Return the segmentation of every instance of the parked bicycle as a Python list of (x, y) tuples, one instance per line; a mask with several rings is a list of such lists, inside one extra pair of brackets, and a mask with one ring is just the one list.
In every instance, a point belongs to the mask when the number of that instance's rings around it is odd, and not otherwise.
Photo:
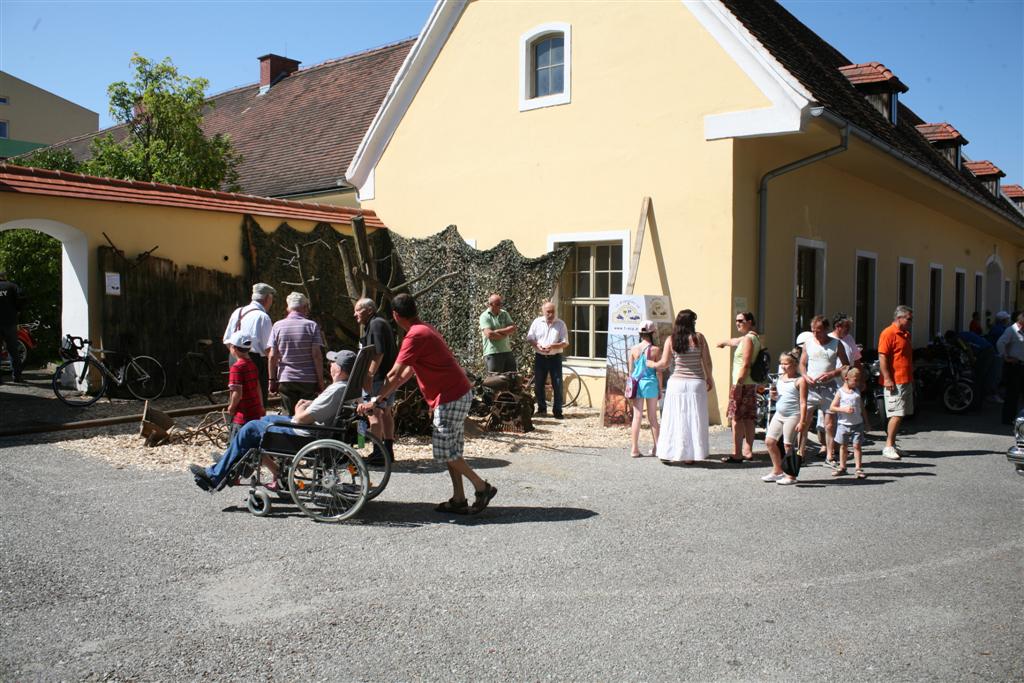
[(212, 393), (226, 389), (225, 373), (218, 371), (213, 355), (213, 341), (209, 339), (199, 339), (196, 343), (196, 350), (187, 352), (176, 366), (176, 385), (177, 393), (186, 398), (194, 394), (205, 396), (210, 402), (214, 403)]
[[(563, 408), (573, 407), (577, 403), (582, 387), (582, 381), (579, 375), (573, 368), (563, 365), (562, 370), (563, 394)], [(553, 391), (551, 382), (549, 377), (545, 385), (545, 397), (547, 405), (553, 405)], [(534, 386), (535, 376), (532, 372), (525, 380), (525, 385), (531, 392)]]
[[(53, 374), (52, 385), (56, 397), (68, 406), (83, 407), (93, 404), (107, 392), (110, 382), (119, 387), (125, 387), (138, 400), (151, 400), (159, 397), (165, 388), (166, 378), (164, 370), (157, 360), (149, 356), (136, 356), (90, 346), (92, 341), (67, 334), (62, 342), (60, 353), (65, 360)], [(97, 354), (103, 354), (119, 361), (118, 365), (113, 367), (104, 362)]]

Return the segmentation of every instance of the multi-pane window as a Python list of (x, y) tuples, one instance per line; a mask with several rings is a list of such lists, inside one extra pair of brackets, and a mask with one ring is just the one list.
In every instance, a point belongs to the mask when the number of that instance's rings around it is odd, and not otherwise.
[(623, 252), (621, 243), (598, 244), (573, 245), (571, 255), (563, 276), (561, 292), (562, 308), (562, 317), (569, 329), (569, 353), (572, 357), (603, 359), (607, 356), (608, 295), (621, 293), (623, 284)]
[(798, 336), (801, 332), (809, 329), (811, 319), (823, 310), (823, 299), (822, 276), (824, 268), (824, 250), (810, 246), (801, 245), (797, 247), (796, 268), (795, 306), (794, 315), (794, 337)]
[(564, 92), (564, 38), (562, 34), (552, 34), (541, 38), (534, 43), (533, 52), (534, 71), (533, 76), (533, 97), (543, 97)]
[(873, 257), (865, 256), (858, 256), (856, 267), (856, 296), (854, 317), (856, 342), (865, 348), (869, 347), (874, 337), (875, 301), (875, 270), (876, 262)]

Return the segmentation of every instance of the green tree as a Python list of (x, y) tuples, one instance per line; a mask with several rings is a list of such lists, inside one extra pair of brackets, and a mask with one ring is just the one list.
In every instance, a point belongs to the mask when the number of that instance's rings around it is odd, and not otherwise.
[(233, 151), (229, 138), (219, 134), (206, 138), (201, 128), (204, 107), (210, 106), (205, 97), (208, 80), (201, 78), (191, 78), (180, 74), (168, 57), (157, 64), (135, 53), (130, 61), (136, 70), (134, 80), (129, 83), (122, 81), (111, 84), (108, 89), (111, 114), (118, 123), (126, 125), (128, 136), (119, 142), (109, 134), (95, 139), (92, 144), (92, 158), (83, 165), (86, 173), (108, 177), (168, 183), (210, 189), (238, 190), (237, 167), (242, 158)]
[(76, 160), (70, 150), (63, 148), (58, 149), (50, 148), (44, 148), (22, 156), (8, 159), (7, 163), (23, 166), (70, 172), (82, 172), (82, 164)]
[(6, 271), (11, 280), (19, 284), (28, 298), (19, 316), (20, 322), (41, 321), (41, 326), (33, 335), (39, 346), (30, 353), (30, 363), (56, 359), (60, 334), (61, 270), (61, 244), (58, 240), (37, 231), (25, 229), (0, 231), (0, 271)]

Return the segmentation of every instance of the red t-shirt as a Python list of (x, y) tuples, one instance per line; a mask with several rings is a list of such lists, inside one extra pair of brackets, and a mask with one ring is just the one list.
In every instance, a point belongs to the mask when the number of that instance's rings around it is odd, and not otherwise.
[(395, 363), (410, 366), (415, 371), (417, 382), (423, 397), (431, 408), (456, 400), (470, 391), (471, 387), (465, 373), (441, 336), (432, 326), (417, 321), (409, 328), (404, 337)]
[(242, 425), (252, 420), (262, 418), (265, 414), (259, 384), (258, 371), (254, 362), (248, 358), (240, 358), (230, 367), (228, 385), (229, 389), (241, 388), (241, 398), (237, 411), (233, 417), (233, 422)]

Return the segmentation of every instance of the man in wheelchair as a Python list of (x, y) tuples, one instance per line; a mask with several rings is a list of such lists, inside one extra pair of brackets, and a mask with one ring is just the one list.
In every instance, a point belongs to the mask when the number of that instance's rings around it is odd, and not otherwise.
[[(335, 419), (345, 395), (348, 380), (356, 361), (356, 354), (351, 351), (343, 350), (326, 354), (331, 363), (330, 370), (333, 383), (313, 400), (299, 400), (295, 407), (295, 415), (290, 417), (286, 415), (270, 415), (248, 422), (238, 431), (217, 463), (207, 468), (194, 464), (189, 465), (189, 470), (200, 488), (207, 491), (216, 491), (223, 487), (226, 476), (236, 462), (252, 449), (260, 447), (266, 433), (271, 426), (277, 423), (289, 423), (327, 425)], [(261, 463), (270, 470), (276, 480), (267, 487), (274, 491), (280, 474), (273, 459), (264, 455)], [(305, 430), (277, 426), (272, 433), (308, 437), (313, 436)]]

